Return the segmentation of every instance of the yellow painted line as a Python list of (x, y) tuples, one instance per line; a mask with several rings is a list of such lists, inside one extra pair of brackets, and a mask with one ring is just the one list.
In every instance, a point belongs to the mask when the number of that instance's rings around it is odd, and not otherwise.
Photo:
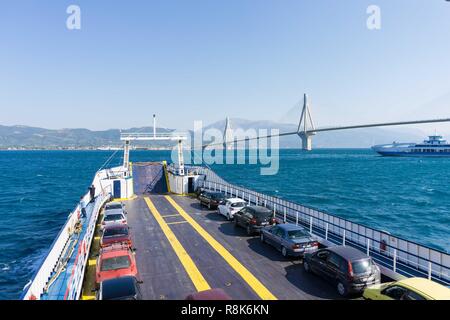
[(261, 299), (266, 300), (277, 300), (277, 298), (245, 267), (224, 247), (216, 240), (202, 227), (174, 201), (171, 197), (166, 195), (165, 197), (169, 202), (204, 239), (222, 256), (225, 260), (243, 279), (255, 292)]
[(95, 235), (94, 240), (100, 240), (100, 236), (96, 236)]
[(187, 223), (187, 221), (181, 221), (177, 222), (173, 222), (167, 223), (167, 225), (171, 225), (178, 224)]
[(132, 196), (128, 198), (116, 198), (111, 201), (112, 202), (118, 202), (129, 201), (134, 200), (138, 197), (135, 195)]
[(95, 296), (91, 295), (82, 295), (82, 300), (95, 300)]
[(172, 214), (170, 215), (162, 215), (163, 218), (172, 217), (177, 217), (182, 215), (178, 214)]
[(151, 200), (147, 197), (144, 197), (145, 201), (151, 212), (157, 221), (172, 247), (189, 276), (194, 285), (198, 291), (202, 291), (211, 289), (209, 285), (200, 272), (192, 259), (188, 254), (168, 225), (164, 220), (161, 215), (156, 208)]
[(95, 266), (96, 264), (96, 259), (89, 259), (88, 262), (88, 266)]

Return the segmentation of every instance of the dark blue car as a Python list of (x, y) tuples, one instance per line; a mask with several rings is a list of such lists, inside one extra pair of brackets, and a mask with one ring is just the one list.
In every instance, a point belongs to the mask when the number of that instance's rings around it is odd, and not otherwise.
[(293, 224), (285, 223), (287, 224), (281, 224), (264, 228), (261, 231), (260, 238), (263, 243), (267, 243), (273, 246), (280, 251), (284, 257), (291, 256), (297, 257), (302, 256), (306, 253), (316, 251), (318, 248), (318, 243), (311, 235), (308, 231), (301, 227)]

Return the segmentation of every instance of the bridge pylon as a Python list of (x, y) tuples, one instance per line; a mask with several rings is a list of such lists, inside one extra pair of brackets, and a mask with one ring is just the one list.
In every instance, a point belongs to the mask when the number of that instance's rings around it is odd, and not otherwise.
[(314, 124), (312, 118), (308, 101), (308, 98), (306, 94), (304, 94), (304, 102), (302, 111), (297, 131), (298, 136), (302, 139), (302, 149), (306, 151), (312, 151), (312, 136), (316, 134)]

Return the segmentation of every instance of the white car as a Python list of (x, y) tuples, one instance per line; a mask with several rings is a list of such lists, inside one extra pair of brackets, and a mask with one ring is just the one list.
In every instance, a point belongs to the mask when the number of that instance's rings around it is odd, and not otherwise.
[(247, 204), (248, 203), (244, 200), (239, 198), (228, 198), (230, 199), (226, 199), (225, 203), (218, 206), (218, 213), (224, 216), (229, 220), (233, 220), (234, 214), (244, 208)]
[(103, 230), (106, 225), (119, 223), (120, 224), (127, 224), (127, 222), (126, 213), (121, 209), (114, 209), (106, 211), (105, 211), (101, 226), (101, 230)]

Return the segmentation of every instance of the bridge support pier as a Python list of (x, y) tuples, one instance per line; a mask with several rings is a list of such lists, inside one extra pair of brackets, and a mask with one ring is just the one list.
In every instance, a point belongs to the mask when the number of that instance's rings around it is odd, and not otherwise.
[(312, 135), (314, 134), (310, 134), (301, 132), (301, 133), (298, 134), (301, 139), (302, 143), (302, 150), (309, 151), (313, 150), (312, 149)]

